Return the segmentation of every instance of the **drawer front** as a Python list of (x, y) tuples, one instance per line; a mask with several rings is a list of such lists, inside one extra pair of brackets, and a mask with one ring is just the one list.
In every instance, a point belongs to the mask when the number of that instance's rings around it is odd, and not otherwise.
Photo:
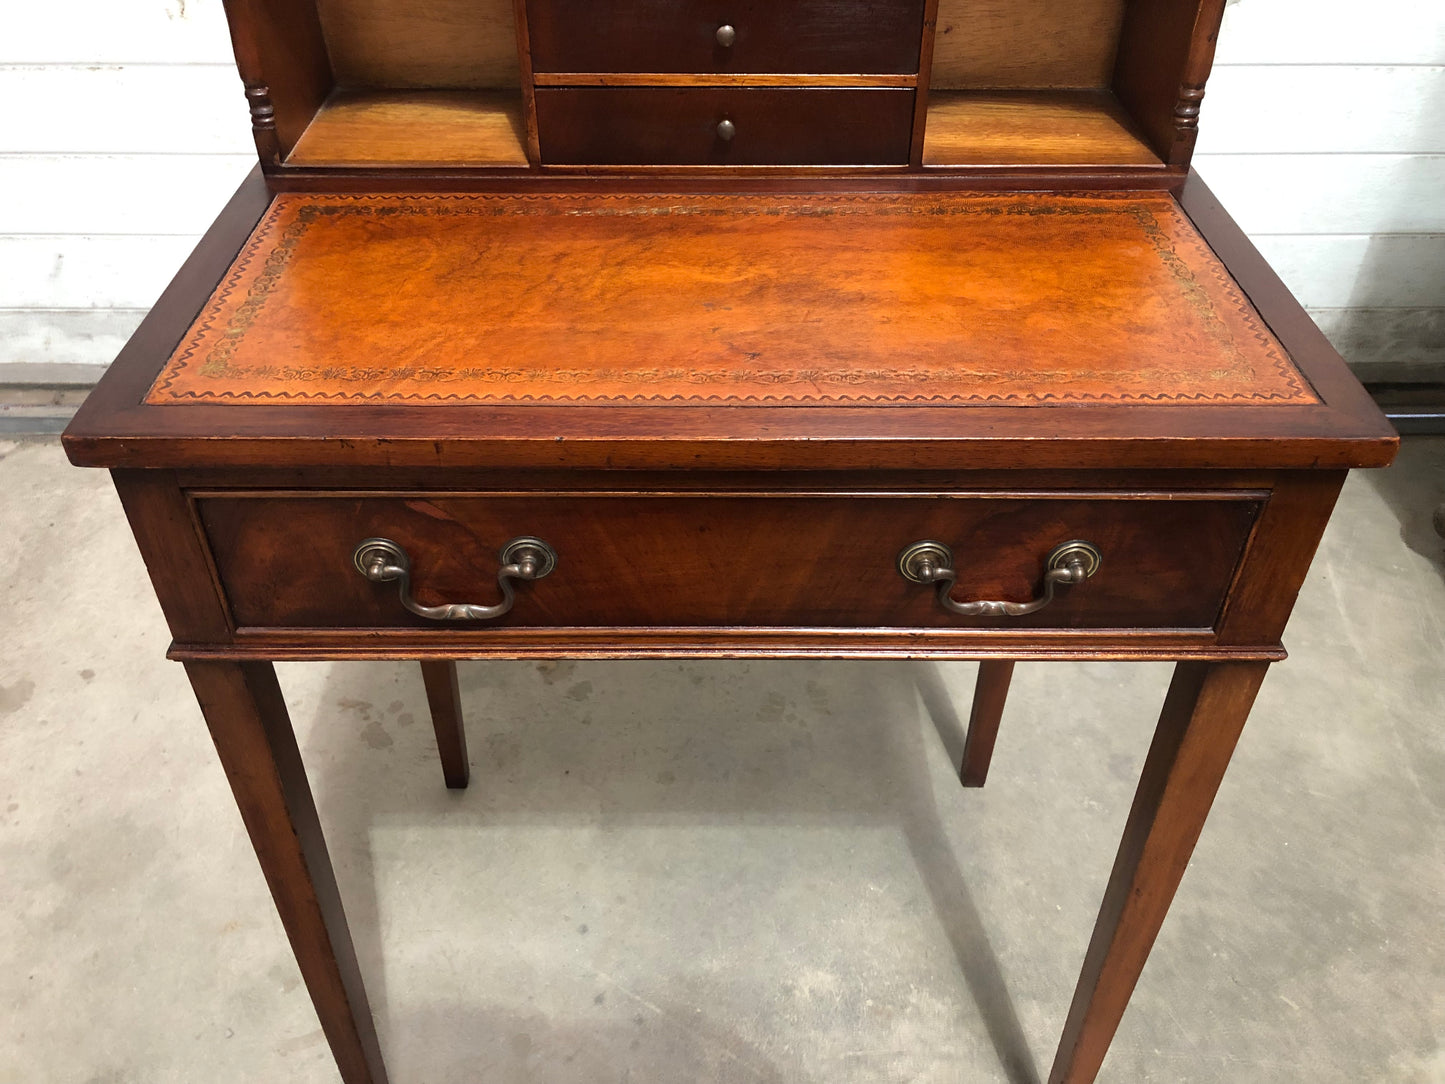
[[(1077, 496), (591, 495), (209, 495), (196, 504), (235, 623), (242, 627), (346, 628), (617, 627), (1047, 628), (1052, 629), (1159, 628), (1201, 629), (1213, 626), (1258, 510), (1258, 499), (1220, 495)], [(410, 558), (412, 595), (419, 605), (497, 604), (499, 554), (506, 543), (522, 535), (539, 538), (556, 550), (557, 566), (544, 578), (518, 584), (513, 611), (490, 622), (435, 622), (405, 610), (397, 583), (372, 583), (352, 563), (361, 541), (379, 536), (394, 541)], [(1050, 551), (1075, 538), (1094, 543), (1103, 558), (1092, 579), (1060, 590), (1051, 604), (1025, 617), (966, 617), (943, 611), (932, 587), (907, 581), (897, 569), (901, 550), (926, 539), (951, 547), (957, 576), (953, 599), (1024, 602), (1039, 596)]]
[[(543, 165), (907, 165), (915, 92), (895, 89), (838, 89), (590, 87), (586, 88), (537, 88), (535, 98)], [(731, 124), (731, 138), (724, 138), (719, 126)]]
[(913, 74), (918, 72), (924, 3), (918, 0), (623, 0), (527, 0), (528, 30), (533, 68), (539, 72)]

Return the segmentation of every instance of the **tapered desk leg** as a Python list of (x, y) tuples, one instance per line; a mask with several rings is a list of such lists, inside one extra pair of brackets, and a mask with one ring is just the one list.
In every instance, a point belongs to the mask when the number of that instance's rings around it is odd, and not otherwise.
[(980, 663), (970, 719), (964, 746), (960, 774), (962, 785), (966, 787), (981, 787), (985, 784), (1015, 663), (1011, 660), (985, 660)]
[(454, 789), (465, 789), (469, 782), (469, 764), (456, 665), (452, 660), (424, 661), (420, 663), (447, 787)]
[(186, 662), (187, 671), (326, 1036), (346, 1084), (386, 1084), (387, 1079), (377, 1037), (333, 871), (296, 741), (272, 664), (264, 662)]
[(1148, 754), (1049, 1079), (1050, 1084), (1087, 1084), (1095, 1079), (1185, 869), (1241, 731), (1269, 664), (1265, 662), (1178, 663)]

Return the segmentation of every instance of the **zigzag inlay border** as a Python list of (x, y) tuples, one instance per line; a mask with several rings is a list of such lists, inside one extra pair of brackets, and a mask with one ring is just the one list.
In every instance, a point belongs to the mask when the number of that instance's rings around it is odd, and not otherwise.
[[(1187, 227), (1189, 221), (1171, 200), (1123, 192), (1028, 196), (987, 194), (921, 198), (909, 193), (771, 194), (750, 199), (733, 194), (523, 193), (332, 194), (279, 196), (259, 223), (224, 280), (146, 396), (146, 403), (404, 403), (527, 405), (760, 405), (773, 406), (910, 405), (1224, 404), (1246, 402), (1316, 403), (1320, 402), (1203, 239), (1190, 227), (1181, 232), (1288, 390), (1214, 393), (987, 392), (907, 393), (888, 395), (810, 393), (716, 393), (599, 395), (476, 393), (405, 391), (346, 392), (174, 390), (175, 381), (195, 362), (198, 351), (213, 332), (223, 335), (201, 362), (201, 375), (224, 376), (229, 356), (261, 311), (290, 258), (314, 221), (345, 212), (370, 216), (455, 214), (685, 216), (866, 215), (893, 214), (910, 216), (971, 215), (1004, 216), (1121, 214), (1133, 217), (1221, 345), (1239, 355), (1230, 333), (1158, 221), (1157, 211)], [(286, 214), (295, 215), (223, 331), (218, 329), (218, 319)], [(998, 372), (878, 370), (866, 370), (869, 377), (891, 379), (999, 379)], [(700, 384), (759, 381), (761, 373), (726, 373), (698, 377)], [(290, 367), (281, 378), (297, 381), (328, 367)], [(529, 381), (555, 378), (555, 370), (526, 370)], [(638, 370), (621, 377), (646, 382), (658, 370)], [(437, 375), (475, 370), (432, 367)], [(797, 383), (795, 374), (780, 374), (777, 383)]]

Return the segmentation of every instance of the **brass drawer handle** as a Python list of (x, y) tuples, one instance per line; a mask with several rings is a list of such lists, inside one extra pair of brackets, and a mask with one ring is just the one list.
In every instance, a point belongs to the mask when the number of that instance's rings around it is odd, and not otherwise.
[(1057, 546), (1047, 557), (1043, 592), (1039, 597), (1024, 603), (993, 601), (957, 602), (949, 594), (957, 577), (950, 548), (937, 541), (918, 541), (907, 547), (898, 556), (898, 570), (905, 579), (915, 583), (937, 585), (937, 599), (940, 606), (953, 613), (965, 616), (1022, 616), (1039, 611), (1054, 601), (1056, 585), (1081, 583), (1094, 575), (1101, 563), (1102, 557), (1097, 547), (1087, 541), (1073, 540)]
[(398, 582), (401, 602), (407, 610), (421, 617), (439, 621), (477, 621), (494, 619), (508, 613), (516, 600), (511, 580), (533, 581), (544, 578), (557, 566), (557, 555), (550, 545), (537, 538), (521, 537), (510, 541), (502, 548), (497, 579), (503, 598), (501, 602), (490, 606), (467, 604), (420, 605), (411, 594), (411, 562), (405, 550), (394, 541), (384, 538), (369, 538), (358, 544), (353, 553), (353, 562), (360, 573), (373, 583)]

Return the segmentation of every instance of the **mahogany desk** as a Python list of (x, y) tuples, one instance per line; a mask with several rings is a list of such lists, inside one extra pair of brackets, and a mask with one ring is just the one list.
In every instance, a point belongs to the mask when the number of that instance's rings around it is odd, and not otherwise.
[(612, 185), (439, 193), (274, 193), (255, 175), (241, 189), (66, 433), (73, 462), (110, 468), (184, 661), (344, 1080), (380, 1084), (386, 1074), (329, 859), (272, 664), (275, 659), (421, 659), (449, 786), (466, 786), (468, 770), (452, 660), (493, 658), (794, 657), (972, 659), (983, 663), (961, 778), (982, 784), (1014, 660), (1177, 660), (1050, 1079), (1058, 1084), (1093, 1080), (1176, 888), (1286, 621), (1348, 468), (1388, 463), (1395, 436), (1335, 353), (1195, 176), (1173, 190), (1022, 193), (770, 189), (725, 194)]

